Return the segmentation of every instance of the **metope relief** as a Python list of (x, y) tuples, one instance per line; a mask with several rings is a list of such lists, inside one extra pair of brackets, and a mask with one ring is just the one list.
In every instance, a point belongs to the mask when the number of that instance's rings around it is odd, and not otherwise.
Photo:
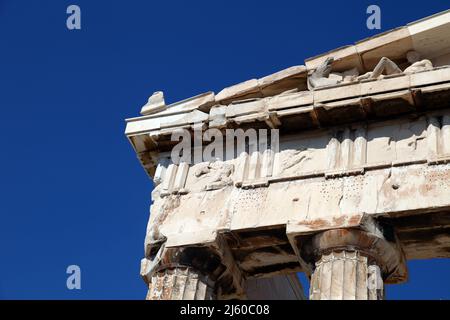
[(190, 169), (188, 175), (186, 182), (186, 189), (193, 192), (211, 190), (216, 190), (224, 188), (233, 184), (234, 165), (233, 161), (221, 161), (217, 160), (212, 162), (204, 162), (193, 165)]
[(320, 136), (301, 137), (294, 137), (290, 140), (284, 141), (280, 143), (280, 152), (275, 155), (273, 175), (275, 177), (300, 177), (303, 175), (309, 175), (313, 173), (324, 171), (326, 168), (326, 146), (329, 138), (326, 136)]

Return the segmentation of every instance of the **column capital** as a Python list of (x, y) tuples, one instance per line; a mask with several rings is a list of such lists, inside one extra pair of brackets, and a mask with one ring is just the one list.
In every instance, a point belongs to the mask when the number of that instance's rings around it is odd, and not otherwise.
[(314, 235), (304, 242), (301, 248), (301, 257), (306, 263), (313, 264), (323, 256), (335, 252), (345, 251), (348, 252), (356, 251), (361, 255), (367, 257), (369, 264), (373, 263), (379, 266), (385, 283), (397, 283), (405, 281), (407, 277), (406, 259), (394, 235), (389, 241), (384, 235), (379, 232), (372, 232), (355, 228), (341, 228), (328, 230)]
[[(191, 270), (188, 274), (197, 274), (199, 279), (203, 279), (203, 282), (214, 289), (214, 295), (221, 299), (241, 298), (244, 294), (244, 278), (236, 264), (229, 248), (221, 234), (218, 234), (215, 241), (196, 246), (166, 246), (166, 242), (161, 246), (156, 254), (148, 256), (141, 261), (141, 275), (146, 283), (150, 285), (156, 279), (155, 275), (165, 274), (170, 278), (182, 274), (180, 270)], [(178, 270), (175, 273), (169, 270)]]

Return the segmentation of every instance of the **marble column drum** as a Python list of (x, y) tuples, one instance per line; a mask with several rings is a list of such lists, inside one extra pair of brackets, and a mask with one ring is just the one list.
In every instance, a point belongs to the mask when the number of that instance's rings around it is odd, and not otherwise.
[(345, 251), (334, 251), (328, 254), (323, 254), (316, 263), (316, 267), (311, 279), (310, 296), (310, 300), (376, 300), (383, 299), (383, 281), (381, 277), (380, 268), (374, 264), (369, 264), (369, 259), (358, 251)]
[(155, 273), (151, 279), (147, 296), (147, 300), (210, 300), (215, 299), (214, 288), (214, 283), (209, 279), (193, 269), (189, 267), (176, 267), (174, 268), (168, 268)]

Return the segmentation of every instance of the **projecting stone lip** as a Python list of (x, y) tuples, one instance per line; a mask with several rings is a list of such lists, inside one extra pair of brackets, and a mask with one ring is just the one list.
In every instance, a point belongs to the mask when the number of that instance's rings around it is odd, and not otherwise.
[(306, 66), (302, 65), (296, 65), (298, 66), (293, 66), (264, 77), (259, 79), (258, 81), (258, 85), (262, 88), (264, 88), (271, 85), (292, 77), (299, 76), (306, 76), (307, 70)]
[[(303, 78), (306, 84), (307, 68), (303, 65), (299, 65), (297, 66), (293, 66), (264, 77), (259, 79), (253, 79), (242, 82), (223, 89), (216, 96), (216, 101), (222, 103), (230, 103), (236, 100), (248, 98), (261, 98), (272, 94), (271, 92), (266, 94), (265, 91), (272, 91), (276, 94), (280, 94), (284, 91), (296, 88), (287, 83), (291, 80), (298, 80), (299, 78)], [(286, 81), (286, 85), (282, 84)]]
[(125, 121), (130, 122), (148, 119), (157, 118), (175, 115), (182, 113), (187, 113), (194, 110), (198, 110), (208, 112), (211, 107), (215, 104), (215, 96), (214, 92), (210, 91), (173, 103), (169, 105), (157, 112), (150, 114), (138, 117), (127, 118)]
[(256, 79), (252, 79), (241, 83), (239, 83), (223, 89), (216, 95), (216, 100), (219, 102), (224, 100), (228, 100), (236, 98), (245, 94), (253, 93), (257, 93), (259, 90), (258, 82)]

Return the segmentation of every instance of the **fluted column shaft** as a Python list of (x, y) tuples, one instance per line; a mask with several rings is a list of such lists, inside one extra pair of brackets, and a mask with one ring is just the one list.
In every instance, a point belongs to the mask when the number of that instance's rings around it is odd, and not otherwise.
[(215, 298), (214, 289), (214, 283), (209, 279), (190, 267), (175, 267), (161, 270), (152, 275), (146, 300), (211, 300)]
[(380, 269), (376, 264), (371, 264), (369, 259), (358, 251), (343, 250), (341, 251), (333, 251), (327, 254), (323, 254), (317, 262), (311, 279), (310, 296), (310, 300), (376, 300), (383, 299), (383, 281), (381, 275)]
[[(359, 228), (348, 228), (332, 229), (317, 233), (303, 243), (301, 247), (302, 260), (307, 262), (311, 272), (310, 300), (379, 300), (384, 298), (384, 283), (398, 283), (406, 280), (407, 272), (404, 254), (400, 247), (392, 230), (380, 225), (375, 221), (369, 219)], [(384, 235), (384, 231), (388, 236), (388, 240)]]

